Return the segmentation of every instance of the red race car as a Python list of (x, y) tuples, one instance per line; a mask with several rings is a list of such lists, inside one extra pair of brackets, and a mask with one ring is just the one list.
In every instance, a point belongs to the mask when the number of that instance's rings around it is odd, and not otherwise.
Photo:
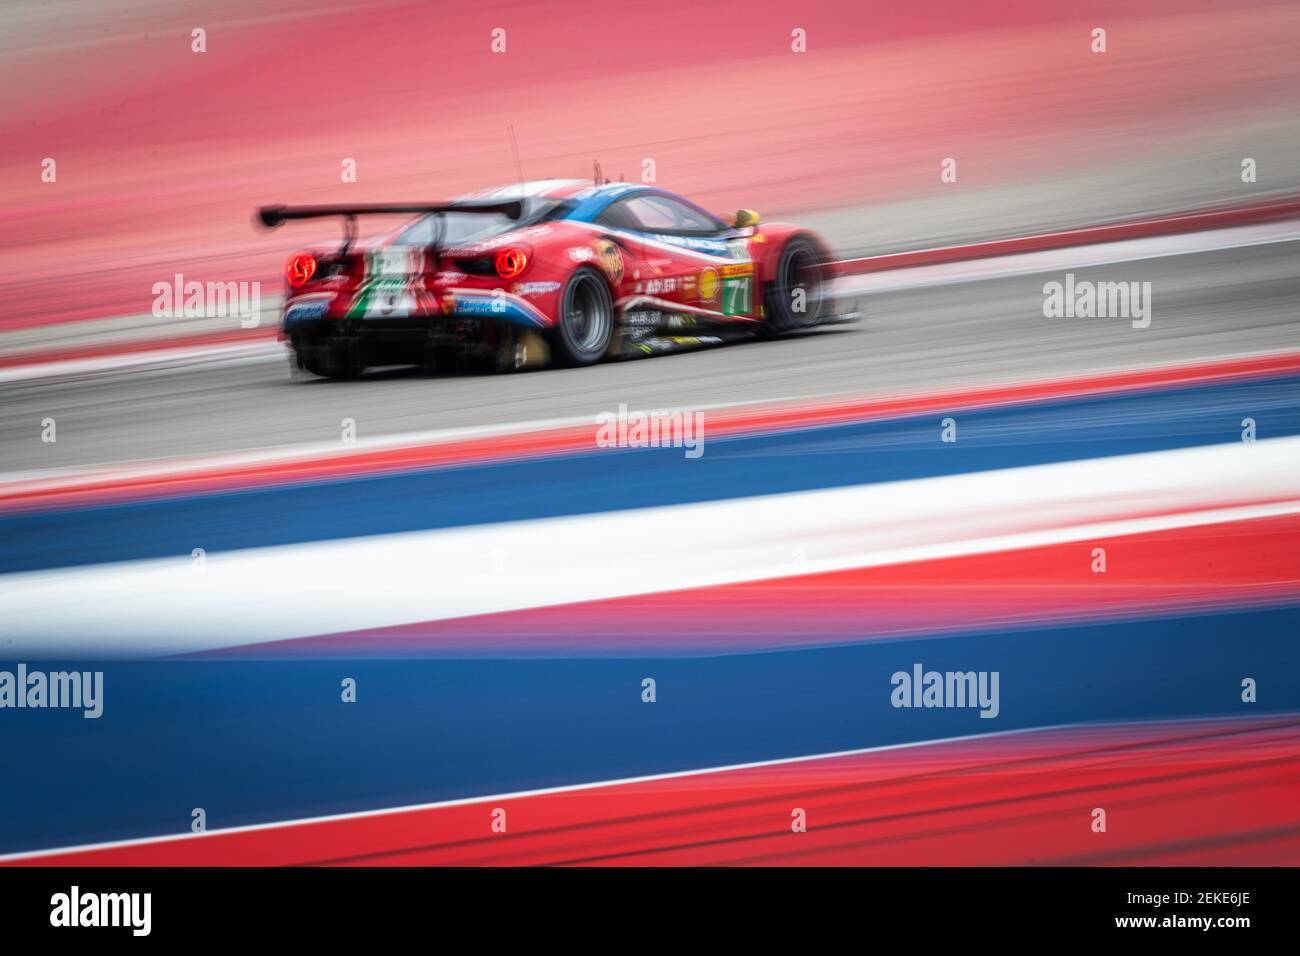
[[(288, 220), (340, 216), (348, 223), (341, 248), (303, 250), (289, 258), (281, 336), (291, 344), (298, 367), (323, 377), (346, 378), (380, 365), (422, 364), (434, 367), (509, 369), (550, 363), (582, 367), (609, 357), (640, 355), (721, 342), (736, 336), (776, 336), (853, 316), (836, 313), (824, 266), (832, 259), (826, 244), (812, 232), (789, 224), (759, 224), (756, 213), (742, 209), (730, 224), (678, 195), (648, 185), (551, 179), (479, 192), (448, 203), (325, 207), (268, 206), (259, 210), (260, 223), (272, 228)], [(403, 227), (364, 249), (355, 243), (357, 217), (380, 214), (419, 216)]]

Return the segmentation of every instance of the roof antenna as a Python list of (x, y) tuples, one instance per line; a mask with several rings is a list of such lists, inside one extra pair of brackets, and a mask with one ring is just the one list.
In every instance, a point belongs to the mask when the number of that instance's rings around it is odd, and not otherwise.
[(523, 191), (524, 181), (516, 137), (513, 124), (508, 124), (508, 131), (519, 183), (521, 187), (521, 195)]
[(594, 174), (593, 179), (596, 186), (602, 185), (602, 170), (598, 160), (593, 160)]

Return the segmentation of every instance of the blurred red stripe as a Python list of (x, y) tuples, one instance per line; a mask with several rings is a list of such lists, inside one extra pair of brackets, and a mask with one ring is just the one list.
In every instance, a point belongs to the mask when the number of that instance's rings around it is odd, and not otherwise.
[[(1300, 714), (1248, 720), (1202, 720), (1162, 724), (1106, 725), (1027, 732), (767, 766), (282, 826), (56, 854), (23, 861), (45, 865), (271, 865), (304, 864), (427, 865), (647, 864), (992, 865), (1081, 863), (1300, 864)], [(1092, 809), (1106, 810), (1107, 832), (1092, 832)], [(493, 810), (506, 812), (506, 833), (492, 832)], [(807, 832), (792, 832), (792, 813), (806, 812)]]

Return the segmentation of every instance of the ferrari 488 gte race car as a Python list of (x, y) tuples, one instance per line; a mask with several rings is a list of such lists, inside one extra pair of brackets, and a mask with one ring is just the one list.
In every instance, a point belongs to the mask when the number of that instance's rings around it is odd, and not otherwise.
[[(634, 356), (721, 342), (736, 336), (775, 336), (838, 320), (825, 273), (831, 252), (816, 234), (789, 224), (759, 224), (756, 213), (742, 209), (729, 224), (680, 196), (649, 185), (549, 179), (480, 192), (447, 203), (352, 206), (264, 207), (258, 211), (262, 225), (273, 228), (288, 220), (338, 216), (346, 220), (346, 235), (339, 249), (306, 249), (289, 257), (282, 331), (300, 369), (331, 378), (353, 377), (368, 367), (417, 364), (438, 368), (506, 370), (548, 364), (586, 366), (607, 357)], [(356, 243), (356, 219), (362, 215), (417, 216), (402, 228), (363, 248)]]

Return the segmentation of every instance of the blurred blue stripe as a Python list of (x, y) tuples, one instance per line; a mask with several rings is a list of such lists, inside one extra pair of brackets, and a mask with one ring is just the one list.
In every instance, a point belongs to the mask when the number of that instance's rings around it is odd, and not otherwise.
[(375, 477), (345, 479), (0, 517), (0, 573), (189, 554), (197, 546), (207, 552), (655, 506), (909, 479), (1239, 441), (1243, 417), (1256, 419), (1259, 439), (1300, 434), (1300, 375), (1268, 379), (957, 412), (958, 442), (944, 445), (939, 439), (943, 412), (886, 420), (714, 439), (706, 437), (703, 458), (687, 461), (681, 449), (603, 450), (520, 461), (421, 470)]
[[(1260, 714), (1300, 709), (1300, 611), (1275, 609), (1096, 624), (711, 658), (515, 660), (360, 660), (268, 662), (115, 662), (91, 666), (105, 671), (105, 715), (94, 721), (66, 711), (0, 711), (0, 764), (14, 785), (0, 788), (0, 852), (187, 831), (193, 807), (203, 807), (213, 828), (524, 790), (906, 742), (1075, 722)], [(1001, 714), (984, 720), (973, 710), (893, 709), (889, 675), (918, 661), (931, 670), (999, 670)], [(1242, 704), (1239, 681), (1248, 675), (1259, 680), (1259, 704)], [(340, 702), (340, 680), (357, 679), (357, 703)], [(641, 703), (641, 680), (656, 679), (658, 702)]]

